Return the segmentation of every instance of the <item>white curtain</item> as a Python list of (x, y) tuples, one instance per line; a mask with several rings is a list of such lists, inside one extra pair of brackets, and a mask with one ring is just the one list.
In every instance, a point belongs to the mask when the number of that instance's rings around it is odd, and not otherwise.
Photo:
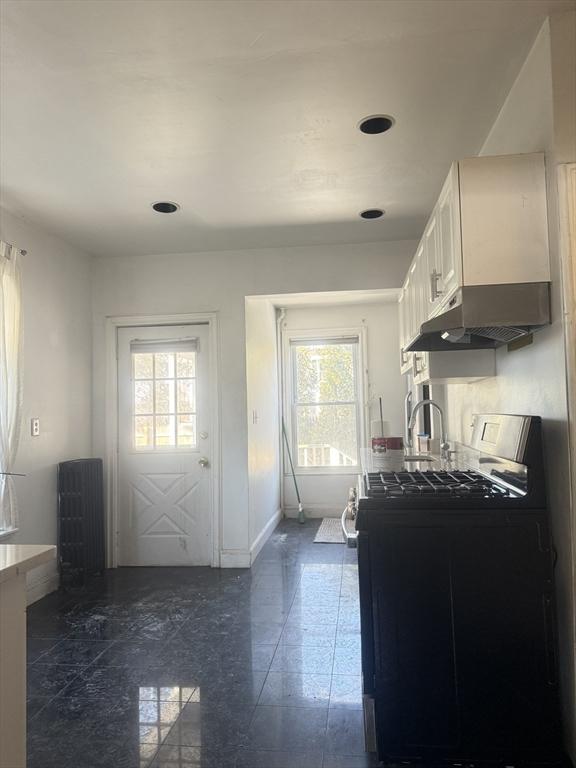
[[(0, 241), (0, 473), (8, 473), (13, 471), (18, 445), (22, 413), (21, 358), (21, 307), (20, 252), (13, 246)], [(15, 491), (12, 477), (0, 474), (0, 531), (18, 527), (18, 512)]]

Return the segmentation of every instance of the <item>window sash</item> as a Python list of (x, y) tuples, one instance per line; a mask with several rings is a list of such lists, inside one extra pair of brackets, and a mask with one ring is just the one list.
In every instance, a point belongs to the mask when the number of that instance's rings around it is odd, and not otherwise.
[[(328, 405), (332, 404), (337, 405), (356, 404), (359, 399), (358, 351), (359, 345), (359, 338), (356, 336), (352, 337), (337, 337), (333, 339), (329, 337), (322, 337), (302, 339), (290, 338), (291, 356), (292, 384), (292, 405)], [(348, 346), (352, 347), (353, 365), (353, 374), (354, 392), (355, 398), (352, 400), (338, 400), (332, 401), (328, 400), (310, 401), (298, 400), (298, 372), (297, 351), (299, 347), (306, 346), (338, 346), (336, 345)]]

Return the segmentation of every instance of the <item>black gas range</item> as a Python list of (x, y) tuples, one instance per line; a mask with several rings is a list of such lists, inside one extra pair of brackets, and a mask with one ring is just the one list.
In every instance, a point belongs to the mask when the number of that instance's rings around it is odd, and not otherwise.
[(470, 445), (458, 452), (456, 462), (435, 464), (429, 469), (411, 469), (412, 464), (397, 472), (368, 471), (358, 480), (356, 518), (360, 587), (363, 679), (367, 748), (385, 762), (475, 763), (493, 766), (523, 764), (554, 765), (563, 758), (558, 714), (553, 579), (553, 554), (549, 531), (543, 464), (541, 420), (537, 417), (485, 414), (475, 417)]
[(541, 509), (546, 507), (546, 491), (544, 478), (541, 421), (538, 417), (487, 414), (475, 416), (470, 445), (457, 451), (457, 461), (441, 462), (441, 468), (413, 470), (411, 463), (398, 472), (368, 470), (359, 480), (356, 499), (357, 510), (361, 515), (363, 509), (376, 509), (389, 510), (418, 508), (443, 509), (490, 509), (502, 504), (503, 508)]

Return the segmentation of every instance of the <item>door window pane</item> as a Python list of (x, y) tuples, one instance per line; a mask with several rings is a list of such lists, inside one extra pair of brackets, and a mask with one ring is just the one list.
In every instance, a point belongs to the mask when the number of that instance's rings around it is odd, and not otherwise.
[(134, 363), (134, 379), (153, 379), (153, 355), (150, 353), (136, 353), (133, 355)]
[(192, 446), (196, 445), (196, 415), (178, 415), (178, 446)]
[(184, 378), (195, 377), (195, 370), (196, 352), (192, 351), (188, 352), (177, 352), (177, 376), (180, 378)]
[(154, 433), (153, 428), (153, 416), (136, 416), (135, 419), (134, 439), (136, 448), (153, 448), (153, 437)]
[(134, 390), (135, 390), (134, 409), (135, 414), (151, 414), (154, 412), (153, 397), (153, 381), (148, 381), (136, 380)]
[(157, 353), (154, 355), (155, 361), (155, 378), (159, 379), (170, 378), (174, 378), (174, 353)]
[(178, 413), (194, 413), (196, 409), (195, 406), (195, 380), (192, 379), (178, 380)]
[(175, 416), (155, 416), (155, 445), (158, 447), (173, 447), (176, 445), (175, 436)]
[(175, 413), (174, 390), (174, 380), (167, 380), (165, 381), (156, 381), (155, 386), (155, 413)]

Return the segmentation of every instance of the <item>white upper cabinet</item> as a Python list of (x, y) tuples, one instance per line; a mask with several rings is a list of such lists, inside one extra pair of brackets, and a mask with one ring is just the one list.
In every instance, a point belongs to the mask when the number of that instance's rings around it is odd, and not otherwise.
[[(469, 158), (453, 164), (442, 188), (408, 272), (401, 298), (401, 367), (403, 372), (413, 372), (416, 380), (420, 382), (442, 377), (441, 371), (448, 359), (435, 352), (405, 352), (407, 347), (418, 335), (422, 324), (455, 303), (466, 286), (550, 281), (544, 157), (541, 153), (509, 156)], [(446, 354), (457, 356), (450, 361), (448, 378), (457, 378), (458, 360), (462, 363), (462, 376), (467, 377), (466, 366), (474, 369), (470, 377), (481, 376), (482, 360), (486, 361), (486, 375), (493, 375), (493, 351), (472, 351), (452, 351)]]
[(459, 178), (462, 242), (463, 286), (537, 282), (548, 282), (550, 278), (548, 250), (548, 231), (544, 156), (540, 153), (523, 155), (469, 158), (459, 162)]

